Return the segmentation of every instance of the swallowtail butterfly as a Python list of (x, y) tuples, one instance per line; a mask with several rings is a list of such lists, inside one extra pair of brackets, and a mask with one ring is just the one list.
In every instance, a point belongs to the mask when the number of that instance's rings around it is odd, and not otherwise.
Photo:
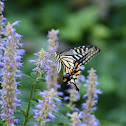
[(82, 45), (84, 46), (75, 47), (64, 51), (60, 53), (56, 53), (57, 69), (58, 73), (59, 73), (61, 69), (61, 64), (63, 67), (63, 79), (64, 83), (70, 84), (74, 84), (75, 87), (78, 92), (79, 90), (80, 89), (76, 86), (75, 81), (78, 77), (78, 75), (79, 75), (81, 71), (80, 66), (84, 65), (92, 58), (101, 51), (95, 46), (87, 45)]

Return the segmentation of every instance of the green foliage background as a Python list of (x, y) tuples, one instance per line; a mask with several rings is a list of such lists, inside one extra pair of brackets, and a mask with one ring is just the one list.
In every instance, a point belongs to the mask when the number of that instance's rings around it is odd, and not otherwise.
[[(100, 84), (99, 88), (103, 91), (103, 95), (99, 97), (98, 110), (96, 113), (97, 118), (101, 121), (101, 126), (126, 126), (126, 74), (125, 76), (126, 68), (126, 0), (63, 0), (9, 0), (5, 2), (5, 8), (4, 15), (11, 23), (17, 20), (20, 20), (20, 27), (16, 27), (19, 34), (23, 35), (22, 41), (26, 50), (26, 54), (24, 58), (24, 68), (21, 70), (26, 74), (30, 74), (33, 66), (28, 63), (28, 60), (36, 58), (32, 55), (43, 47), (47, 51), (47, 34), (49, 30), (54, 29), (60, 29), (59, 41), (60, 45), (60, 50), (63, 50), (67, 48), (87, 44), (91, 45), (95, 45), (101, 49), (101, 53), (93, 59), (86, 65), (86, 69), (83, 75), (88, 76), (86, 71), (92, 67), (97, 70), (98, 80)], [(27, 101), (29, 97), (30, 89), (32, 82), (21, 83), (24, 85), (20, 89), (23, 91), (22, 96), (25, 101)], [(36, 88), (41, 90), (45, 88), (45, 83), (41, 83), (36, 86)], [(62, 83), (62, 73), (60, 73), (59, 78), (59, 83)], [(64, 90), (64, 86), (62, 90)]]

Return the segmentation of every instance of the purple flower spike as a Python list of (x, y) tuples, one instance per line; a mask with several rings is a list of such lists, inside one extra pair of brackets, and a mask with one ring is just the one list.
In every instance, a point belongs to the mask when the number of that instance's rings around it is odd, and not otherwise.
[(4, 10), (4, 2), (0, 1), (0, 13), (1, 15)]
[(39, 71), (37, 72), (41, 75), (48, 71), (50, 69), (49, 65), (52, 63), (49, 59), (47, 51), (46, 53), (42, 48), (38, 53), (34, 54), (35, 55), (39, 57), (38, 59), (34, 60), (29, 60), (30, 63), (32, 64), (32, 63), (37, 66), (37, 67), (32, 70), (34, 71)]
[[(38, 96), (42, 96), (42, 100), (38, 100), (38, 104), (33, 111), (34, 115), (34, 119), (38, 121), (40, 125), (44, 126), (45, 124), (45, 123), (49, 122), (56, 117), (52, 113), (57, 111), (57, 106), (61, 105), (61, 99), (57, 98), (57, 95), (61, 95), (62, 97), (63, 93), (62, 92), (58, 92), (58, 88), (62, 87), (59, 84), (58, 86), (57, 78), (58, 80), (57, 65), (55, 57), (55, 54), (57, 50), (58, 46), (58, 41), (57, 43), (58, 38), (57, 35), (59, 32), (59, 30), (52, 30), (48, 32), (48, 52), (46, 52), (42, 49), (37, 53), (36, 53), (33, 55), (38, 56), (38, 59), (34, 60), (30, 60), (29, 62), (34, 64), (36, 66), (33, 70), (33, 71), (37, 71), (40, 75), (41, 76), (42, 74), (46, 74), (46, 79), (47, 89), (48, 91), (39, 92)], [(38, 78), (39, 80), (39, 77)]]
[[(40, 99), (38, 104), (33, 111), (34, 117), (35, 120), (39, 121), (39, 122), (41, 125), (42, 126), (46, 125), (44, 124), (54, 119), (56, 117), (51, 113), (55, 111), (55, 112), (57, 111), (56, 106), (56, 102), (54, 100), (58, 101), (57, 102), (58, 105), (60, 100), (61, 99), (56, 98), (57, 94), (54, 90), (54, 89), (49, 90), (51, 91), (45, 91), (41, 93), (40, 91), (39, 94), (42, 94), (43, 98), (41, 101)], [(48, 118), (49, 116), (49, 120)]]
[(98, 94), (99, 94), (103, 93), (99, 90), (101, 89), (97, 89), (98, 84), (97, 79), (97, 75), (94, 73), (96, 72), (93, 68), (89, 71), (87, 72), (89, 73), (88, 80), (86, 80), (86, 87), (88, 88), (87, 92), (88, 93), (84, 95), (83, 98), (86, 99), (86, 103), (83, 103), (82, 105), (83, 111), (83, 115), (85, 115), (82, 120), (83, 124), (87, 124), (85, 125), (89, 126), (87, 125), (92, 126), (98, 126), (99, 124), (98, 118), (97, 120), (96, 118), (93, 114), (95, 110), (96, 112), (97, 108), (95, 105), (97, 104), (98, 100)]
[[(21, 61), (22, 55), (20, 55), (20, 50), (22, 50), (23, 49), (19, 49), (19, 38), (16, 37), (16, 33), (17, 34), (15, 29), (13, 28), (13, 24), (8, 23), (8, 24), (5, 29), (4, 50), (4, 56), (3, 60), (0, 61), (2, 62), (1, 65), (2, 69), (1, 69), (3, 74), (2, 77), (2, 96), (1, 119), (5, 121), (8, 126), (14, 126), (14, 123), (16, 120), (14, 116), (15, 110), (16, 112), (16, 106), (21, 107), (21, 100), (19, 99), (17, 99), (17, 95), (20, 95), (20, 91), (17, 88), (18, 81), (17, 83), (16, 81), (17, 77), (21, 78), (21, 71), (18, 69), (22, 67), (22, 65)], [(12, 33), (12, 31), (15, 31), (15, 32)]]
[(70, 117), (71, 122), (70, 125), (71, 126), (81, 126), (82, 124), (81, 120), (80, 120), (82, 117), (81, 113), (80, 113), (75, 112), (71, 114), (69, 113), (65, 114), (69, 117)]
[(52, 62), (53, 61), (49, 66), (50, 68), (47, 72), (46, 82), (47, 84), (47, 88), (49, 89), (54, 88), (55, 92), (56, 90), (57, 92), (58, 86), (55, 85), (58, 85), (58, 81), (57, 83), (58, 78), (57, 65), (55, 57), (55, 54), (58, 48), (58, 37), (57, 35), (59, 34), (59, 30), (52, 30), (48, 32), (48, 46), (49, 58)]

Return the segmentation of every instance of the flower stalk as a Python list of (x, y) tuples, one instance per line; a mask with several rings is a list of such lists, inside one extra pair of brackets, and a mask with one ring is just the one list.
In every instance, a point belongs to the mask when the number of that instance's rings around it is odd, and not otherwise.
[(2, 78), (2, 82), (1, 80), (2, 86), (2, 96), (1, 119), (6, 122), (7, 126), (13, 125), (15, 121), (14, 113), (16, 112), (16, 107), (21, 107), (21, 100), (17, 98), (17, 95), (20, 95), (20, 91), (17, 88), (17, 87), (19, 84), (20, 83), (15, 80), (18, 78), (22, 79), (21, 78), (21, 73), (20, 69), (22, 66), (21, 60), (23, 55), (25, 51), (23, 49), (19, 49), (19, 47), (23, 47), (22, 43), (19, 43), (19, 40), (21, 40), (21, 35), (19, 35), (13, 27), (13, 26), (18, 24), (18, 22), (14, 22), (13, 24), (8, 23), (8, 24), (5, 29), (5, 45), (3, 61)]

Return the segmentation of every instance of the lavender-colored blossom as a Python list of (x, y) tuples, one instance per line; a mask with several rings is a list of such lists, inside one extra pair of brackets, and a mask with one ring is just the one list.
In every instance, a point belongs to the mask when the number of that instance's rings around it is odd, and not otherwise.
[(0, 13), (1, 15), (4, 10), (4, 2), (0, 1)]
[[(21, 21), (15, 21), (12, 25), (12, 26), (16, 25), (19, 26), (19, 22)], [(19, 33), (15, 34), (18, 35), (18, 34)]]
[[(1, 105), (2, 103), (1, 112), (1, 118), (4, 122), (5, 120), (7, 125), (8, 126), (14, 125), (15, 120), (16, 122), (18, 121), (14, 119), (14, 112), (16, 111), (16, 107), (18, 106), (21, 107), (21, 105), (20, 101), (22, 101), (17, 98), (18, 93), (19, 95), (20, 93), (20, 92), (17, 88), (17, 86), (18, 82), (16, 82), (16, 78), (19, 77), (21, 77), (21, 71), (19, 70), (21, 66), (20, 64), (23, 53), (24, 55), (24, 50), (20, 49), (19, 48), (19, 41), (20, 37), (18, 36), (17, 38), (16, 33), (16, 31), (13, 27), (9, 22), (5, 29), (5, 44), (3, 65), (4, 63), (2, 74), (3, 72), (2, 79), (2, 97), (1, 95), (2, 100)], [(15, 32), (12, 33), (12, 31), (15, 31)]]
[[(6, 18), (4, 18), (2, 13), (4, 9), (4, 2), (0, 1), (0, 74), (2, 71), (1, 67), (2, 69), (3, 65), (2, 61), (3, 62), (4, 59), (3, 57), (3, 53), (5, 42), (3, 37), (2, 39), (2, 35), (4, 35), (4, 30)], [(1, 65), (2, 63), (2, 66)]]
[(48, 90), (51, 90), (49, 89), (54, 88), (55, 91), (57, 91), (58, 86), (57, 88), (58, 82), (57, 83), (58, 78), (57, 65), (56, 61), (55, 54), (56, 53), (58, 48), (58, 44), (57, 40), (58, 40), (57, 34), (59, 34), (59, 30), (52, 30), (48, 32), (48, 39), (49, 37), (48, 41), (48, 45), (49, 59), (54, 62), (48, 66), (50, 66), (50, 68), (47, 72), (46, 81)]
[[(34, 55), (39, 57), (38, 59), (34, 60), (29, 60), (29, 62), (37, 66), (33, 69), (33, 71), (37, 71), (40, 75), (40, 76), (44, 73), (46, 73), (46, 78), (45, 76), (47, 87), (47, 89), (50, 90), (51, 88), (55, 88), (54, 89), (56, 92), (59, 87), (60, 89), (60, 86), (58, 84), (57, 79), (58, 81), (57, 65), (55, 55), (56, 52), (58, 47), (58, 41), (57, 43), (58, 38), (57, 35), (59, 32), (59, 30), (51, 30), (50, 32), (49, 30), (48, 36), (49, 40), (48, 38), (48, 52), (46, 52), (42, 49), (37, 53), (34, 54)], [(63, 95), (63, 93), (61, 92), (59, 92), (59, 95)]]
[(57, 99), (57, 94), (54, 89), (52, 89), (49, 91), (40, 92), (39, 95), (42, 96), (42, 100), (38, 100), (38, 104), (33, 111), (34, 117), (34, 119), (38, 121), (41, 126), (44, 126), (46, 122), (48, 122), (54, 119), (56, 117), (53, 115), (54, 114), (52, 113), (57, 111), (56, 106), (62, 103), (61, 102), (61, 101), (58, 97)]
[[(55, 57), (55, 54), (57, 50), (58, 46), (57, 47), (57, 42), (58, 38), (57, 35), (59, 31), (57, 30), (51, 30), (48, 34), (49, 39), (48, 40), (48, 53), (43, 50), (43, 49), (39, 52), (35, 54), (35, 56), (39, 56), (39, 59), (35, 60), (30, 60), (30, 63), (32, 63), (36, 65), (36, 68), (34, 68), (34, 71), (38, 71), (41, 76), (44, 73), (46, 73), (46, 77), (47, 91), (39, 92), (39, 95), (42, 96), (42, 100), (39, 99), (38, 102), (38, 106), (37, 104), (33, 112), (34, 114), (34, 119), (38, 121), (40, 125), (45, 125), (45, 123), (49, 122), (56, 117), (53, 114), (54, 111), (57, 111), (56, 107), (60, 105), (61, 105), (61, 101), (58, 97), (57, 99), (57, 95), (63, 95), (63, 93), (62, 92), (58, 92), (57, 89), (60, 88), (60, 85), (58, 85), (57, 78), (58, 80), (57, 65)], [(57, 101), (57, 105), (56, 103)]]
[(81, 113), (73, 112), (72, 114), (68, 113), (66, 114), (69, 118), (70, 116), (70, 122), (71, 120), (70, 126), (82, 126), (82, 123), (80, 119), (82, 118)]
[(65, 100), (70, 100), (70, 101), (66, 106), (72, 110), (75, 110), (77, 108), (75, 106), (77, 105), (73, 104), (75, 102), (80, 100), (80, 96), (79, 92), (74, 89), (76, 88), (71, 88), (73, 89), (67, 89), (67, 91), (69, 94), (69, 96), (65, 96), (64, 99)]
[(97, 108), (96, 105), (98, 101), (98, 94), (99, 94), (103, 93), (99, 90), (101, 89), (97, 89), (98, 84), (97, 80), (97, 76), (95, 72), (96, 72), (93, 68), (92, 69), (88, 71), (89, 75), (87, 78), (88, 78), (88, 81), (86, 81), (86, 85), (84, 86), (87, 86), (88, 90), (87, 88), (87, 94), (84, 95), (83, 98), (86, 99), (86, 103), (84, 103), (82, 104), (83, 112), (83, 116), (84, 114), (82, 121), (83, 123), (88, 125), (89, 126), (98, 126), (99, 124), (98, 118), (97, 120), (94, 114), (93, 116), (94, 110), (95, 112)]
[(50, 60), (49, 61), (49, 56), (48, 52), (47, 52), (42, 49), (39, 51), (40, 52), (33, 54), (36, 56), (38, 56), (38, 59), (34, 60), (29, 60), (29, 62), (37, 66), (33, 69), (33, 71), (37, 72), (36, 71), (41, 75), (48, 71), (50, 69), (49, 65), (53, 62)]

